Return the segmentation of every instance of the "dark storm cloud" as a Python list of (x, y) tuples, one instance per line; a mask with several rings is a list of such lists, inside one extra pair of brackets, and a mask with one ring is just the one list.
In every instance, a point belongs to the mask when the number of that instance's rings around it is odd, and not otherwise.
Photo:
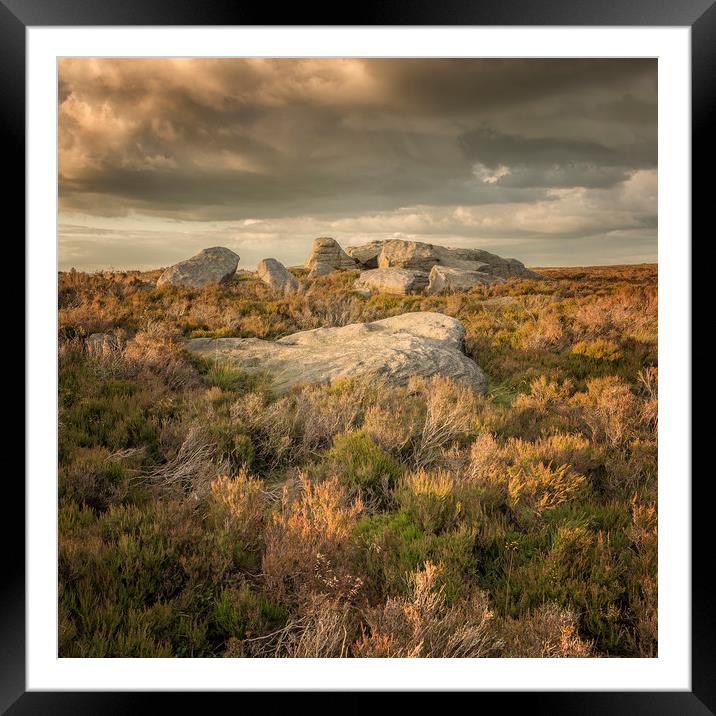
[[(254, 218), (389, 210), (408, 205), (480, 204), (541, 199), (549, 187), (606, 187), (622, 181), (636, 170), (656, 165), (656, 62), (636, 60), (64, 60), (60, 66), (60, 193), (62, 210), (111, 215), (131, 210), (190, 218)], [(485, 174), (482, 167), (507, 169), (497, 178)]]
[(408, 59), (397, 62), (393, 60), (372, 60), (366, 68), (389, 89), (395, 105), (428, 114), (486, 112), (494, 111), (501, 113), (534, 105), (547, 105), (581, 98), (593, 105), (629, 97), (638, 104), (654, 107), (656, 98), (656, 61), (647, 59), (609, 60), (575, 59), (486, 59), (476, 60), (456, 59), (434, 60)]

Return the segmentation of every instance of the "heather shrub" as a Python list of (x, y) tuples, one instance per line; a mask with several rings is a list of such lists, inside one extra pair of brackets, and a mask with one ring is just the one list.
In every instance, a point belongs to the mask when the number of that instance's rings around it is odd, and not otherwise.
[(246, 641), (236, 645), (242, 650), (241, 656), (297, 658), (341, 658), (350, 656), (350, 646), (358, 635), (358, 622), (356, 612), (348, 603), (320, 594), (311, 594), (302, 606), (298, 615), (292, 619), (281, 629), (265, 637)]
[(351, 380), (347, 381), (336, 381), (329, 385), (305, 386), (293, 391), (288, 395), (273, 400), (265, 394), (253, 393), (244, 396), (232, 405), (229, 412), (232, 421), (250, 436), (259, 463), (269, 469), (304, 463), (332, 444), (334, 436), (357, 427), (365, 410), (365, 405), (369, 403), (377, 388), (366, 381)]
[(157, 321), (150, 321), (143, 331), (139, 331), (124, 345), (122, 357), (128, 369), (148, 371), (157, 376), (169, 387), (175, 390), (197, 386), (199, 381), (195, 367), (188, 358), (182, 347), (179, 336)]
[(438, 533), (455, 525), (460, 515), (461, 505), (454, 490), (454, 478), (449, 473), (442, 471), (431, 473), (421, 470), (404, 476), (396, 492), (396, 499), (399, 506), (409, 516), (411, 520), (425, 532)]
[(435, 377), (426, 381), (414, 380), (410, 388), (425, 395), (426, 411), (421, 433), (417, 440), (413, 456), (414, 463), (417, 468), (425, 467), (436, 461), (444, 449), (457, 440), (464, 439), (470, 431), (474, 410), (475, 397), (470, 387), (443, 377)]
[(233, 402), (228, 410), (231, 424), (248, 436), (254, 449), (253, 461), (271, 470), (290, 463), (295, 452), (300, 438), (302, 423), (302, 417), (297, 411), (291, 397), (285, 397), (269, 402), (264, 394), (252, 392)]
[(572, 382), (568, 379), (561, 382), (548, 380), (544, 375), (530, 381), (528, 393), (519, 393), (513, 401), (508, 424), (503, 424), (501, 432), (506, 435), (531, 440), (557, 432), (570, 432), (575, 424), (575, 410), (570, 399), (573, 389)]
[(306, 387), (298, 395), (297, 412), (304, 417), (303, 431), (298, 449), (300, 454), (304, 459), (329, 446), (336, 435), (355, 429), (359, 426), (367, 406), (373, 404), (378, 394), (384, 387), (377, 381), (358, 379), (346, 380), (336, 380), (329, 385)]
[(625, 605), (630, 604), (630, 593), (640, 578), (641, 572), (633, 555), (624, 549), (629, 542), (624, 530), (623, 519), (628, 516), (621, 513), (619, 523), (607, 531), (588, 527), (583, 521), (562, 522), (561, 526), (545, 527), (544, 540), (518, 540), (518, 547), (513, 558), (505, 560), (505, 575), (509, 574), (509, 580), (496, 587), (494, 594), (496, 602), (509, 616), (518, 617), (548, 601), (574, 610), (579, 616), (578, 629), (583, 638), (594, 642), (596, 648), (612, 655), (622, 655), (629, 652), (634, 627), (626, 616)]
[(655, 502), (641, 502), (636, 495), (631, 499), (632, 518), (626, 532), (637, 555), (635, 572), (641, 577), (631, 583), (629, 592), (630, 604), (635, 617), (635, 623), (628, 636), (630, 651), (644, 657), (654, 657), (658, 655), (658, 586), (657, 581), (658, 539), (657, 511)]
[(574, 313), (575, 332), (589, 339), (610, 336), (632, 336), (640, 340), (656, 342), (657, 324), (657, 302), (655, 286), (622, 286), (608, 295), (588, 299), (579, 305)]
[(531, 411), (538, 414), (546, 414), (565, 405), (569, 399), (572, 387), (569, 381), (561, 383), (550, 381), (543, 375), (531, 382), (529, 386), (529, 394), (519, 394), (512, 405), (519, 411)]
[(398, 458), (405, 458), (413, 451), (420, 438), (425, 418), (425, 402), (422, 397), (404, 388), (395, 388), (384, 392), (380, 398), (380, 402), (367, 406), (362, 428), (378, 445)]
[(571, 350), (572, 354), (586, 357), (595, 360), (601, 360), (611, 362), (619, 361), (622, 357), (621, 353), (618, 346), (615, 342), (602, 339), (596, 339), (589, 341), (581, 341), (574, 344)]
[(213, 446), (213, 450), (218, 460), (229, 465), (232, 472), (247, 468), (251, 468), (255, 458), (256, 451), (250, 436), (246, 434), (242, 426), (224, 417), (220, 417), (210, 423), (205, 430), (208, 440)]
[(166, 396), (166, 388), (154, 382), (136, 382), (97, 374), (90, 365), (72, 359), (69, 363), (60, 365), (61, 383), (59, 398), (59, 421), (62, 428), (59, 435), (59, 452), (61, 461), (70, 458), (75, 448), (102, 447), (113, 453), (122, 450), (144, 448), (154, 450), (162, 421), (172, 413), (173, 407), (162, 399)]
[(562, 340), (564, 331), (559, 316), (553, 313), (547, 313), (536, 319), (526, 321), (519, 326), (515, 333), (515, 341), (519, 347), (534, 350), (544, 350), (559, 344)]
[(230, 470), (230, 464), (219, 454), (220, 445), (216, 442), (216, 431), (203, 426), (197, 421), (192, 421), (188, 425), (167, 423), (163, 426), (160, 439), (164, 461), (151, 467), (144, 477), (146, 483), (166, 493), (177, 496), (190, 496), (199, 497), (205, 495), (214, 479)]
[(210, 516), (216, 525), (226, 530), (242, 544), (256, 548), (261, 544), (268, 502), (262, 481), (254, 478), (243, 469), (233, 477), (222, 475), (211, 483), (209, 503)]
[(603, 481), (608, 494), (631, 494), (640, 489), (647, 487), (653, 488), (653, 482), (656, 477), (657, 469), (657, 447), (655, 443), (637, 438), (631, 441), (620, 450), (613, 450), (608, 452), (604, 460), (604, 472)]
[(211, 616), (211, 631), (217, 638), (225, 640), (226, 646), (223, 656), (248, 656), (244, 640), (256, 639), (268, 634), (285, 625), (288, 615), (287, 609), (269, 601), (263, 594), (252, 589), (248, 583), (244, 581), (237, 587), (224, 588), (214, 599)]
[(553, 604), (544, 604), (519, 619), (508, 619), (499, 626), (499, 636), (504, 643), (501, 656), (516, 658), (583, 658), (593, 656), (591, 644), (580, 637), (577, 631), (577, 618), (573, 612)]
[(444, 597), (451, 601), (462, 597), (469, 589), (475, 577), (476, 565), (475, 555), (476, 533), (474, 528), (463, 525), (437, 534), (424, 530), (404, 510), (394, 513), (382, 513), (361, 518), (356, 525), (354, 537), (358, 549), (357, 562), (365, 578), (367, 591), (378, 596), (404, 594), (408, 584), (407, 577), (429, 559), (443, 565), (437, 580), (444, 589)]
[(321, 469), (327, 474), (336, 476), (340, 483), (354, 492), (362, 495), (369, 501), (384, 501), (389, 492), (402, 474), (402, 467), (391, 455), (378, 446), (366, 432), (361, 430), (339, 434), (334, 439), (333, 447), (326, 452), (322, 459)]
[(603, 458), (602, 451), (595, 447), (582, 435), (575, 433), (566, 434), (558, 433), (531, 442), (513, 438), (508, 440), (503, 449), (503, 455), (514, 464), (525, 467), (539, 463), (543, 463), (551, 468), (557, 468), (563, 465), (568, 465), (577, 472), (586, 473), (597, 469)]
[(586, 393), (576, 393), (573, 399), (574, 404), (582, 408), (582, 418), (595, 442), (604, 442), (615, 448), (621, 447), (634, 431), (634, 421), (636, 413), (636, 399), (628, 385), (616, 377), (605, 377), (588, 380)]
[(306, 475), (300, 475), (298, 495), (291, 495), (288, 485), (284, 489), (280, 502), (272, 512), (265, 534), (266, 544), (262, 565), (263, 576), (269, 593), (282, 600), (301, 601), (308, 593), (325, 591), (328, 582), (332, 590), (345, 596), (352, 595), (361, 583), (352, 573), (350, 537), (363, 507), (360, 497), (352, 501), (336, 477), (317, 483), (310, 482)]
[(427, 561), (421, 570), (414, 572), (411, 576), (407, 596), (389, 598), (383, 606), (368, 610), (365, 615), (368, 627), (367, 631), (354, 647), (357, 656), (379, 658), (410, 658), (421, 657), (444, 658), (475, 658), (493, 655), (497, 643), (491, 627), (492, 614), (483, 593), (474, 592), (469, 599), (457, 605), (450, 606), (444, 598), (443, 590), (438, 581), (440, 566)]
[[(201, 591), (210, 591), (210, 584), (183, 570), (183, 558), (199, 547), (202, 540), (200, 522), (192, 522), (192, 513), (161, 505), (140, 507), (111, 506), (103, 515), (97, 516), (88, 511), (79, 511), (70, 504), (60, 507), (60, 539), (59, 561), (60, 579), (65, 585), (63, 593), (63, 634), (73, 639), (60, 644), (61, 651), (71, 656), (186, 656), (210, 653), (212, 646), (207, 640), (206, 627), (199, 615), (197, 598)], [(224, 567), (216, 562), (211, 570), (214, 579), (223, 577)]]
[(111, 505), (120, 503), (128, 496), (130, 474), (120, 458), (111, 454), (106, 448), (95, 447), (91, 448), (81, 448), (76, 451), (71, 462), (59, 468), (59, 497), (69, 499), (79, 504), (102, 511)]
[(546, 510), (553, 509), (563, 502), (576, 498), (583, 487), (585, 480), (584, 476), (573, 472), (567, 464), (553, 469), (542, 462), (531, 464), (527, 467), (512, 467), (507, 469), (508, 479), (507, 486), (510, 506), (518, 513), (533, 512), (540, 514)]
[(640, 410), (640, 420), (642, 425), (648, 432), (650, 438), (656, 440), (658, 436), (658, 368), (651, 366), (640, 371), (637, 375), (639, 381), (643, 399)]
[(502, 462), (501, 458), (502, 452), (495, 438), (495, 436), (489, 433), (481, 433), (475, 439), (470, 449), (469, 472), (471, 479), (476, 480), (484, 479), (493, 475), (494, 471), (500, 467)]

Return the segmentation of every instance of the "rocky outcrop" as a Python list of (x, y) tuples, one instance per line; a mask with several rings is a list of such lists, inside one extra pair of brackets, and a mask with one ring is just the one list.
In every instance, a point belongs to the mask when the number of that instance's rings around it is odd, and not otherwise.
[(236, 271), (240, 258), (236, 253), (224, 247), (213, 247), (202, 250), (194, 256), (178, 263), (166, 269), (160, 276), (157, 282), (157, 286), (170, 285), (192, 288), (200, 288), (208, 284), (221, 282), (232, 276)]
[(358, 262), (347, 254), (333, 238), (327, 237), (321, 237), (314, 240), (311, 252), (304, 265), (309, 270), (308, 277), (311, 278), (328, 274), (336, 270), (347, 270), (360, 268)]
[(452, 248), (415, 241), (389, 240), (384, 242), (378, 261), (379, 268), (396, 267), (428, 272), (436, 265), (459, 269), (478, 271), (502, 278), (513, 276), (520, 277), (537, 277), (538, 275), (526, 268), (520, 261), (510, 258), (504, 258), (480, 249)]
[[(345, 253), (334, 239), (324, 237), (314, 240), (312, 251), (305, 264), (311, 277), (327, 274), (335, 270), (360, 268), (365, 270), (355, 284), (356, 291), (364, 295), (369, 291), (403, 294), (420, 292), (427, 288), (429, 293), (438, 293), (454, 290), (466, 290), (475, 285), (497, 283), (509, 277), (528, 278), (541, 278), (538, 274), (526, 268), (522, 262), (512, 258), (504, 258), (481, 249), (461, 248), (451, 248), (422, 242), (394, 239), (382, 241), (372, 241), (362, 245), (349, 246)], [(442, 270), (431, 274), (436, 267)], [(434, 279), (429, 287), (431, 275)]]
[(427, 280), (427, 274), (398, 268), (378, 268), (362, 272), (354, 284), (354, 289), (371, 292), (402, 295), (419, 292), (425, 287)]
[(365, 244), (356, 246), (350, 246), (346, 248), (346, 253), (358, 262), (361, 268), (368, 269), (374, 269), (378, 268), (378, 257), (381, 253), (384, 241), (375, 240)]
[(261, 281), (274, 289), (287, 295), (296, 292), (299, 287), (299, 282), (297, 278), (285, 268), (285, 266), (274, 258), (267, 258), (258, 262), (257, 267), (257, 274)]
[[(381, 242), (371, 242), (371, 254), (380, 243), (381, 247), (377, 260), (380, 271), (393, 271), (397, 269), (413, 273), (412, 281), (405, 274), (401, 275), (402, 284), (411, 286), (406, 292), (415, 293), (424, 290), (430, 295), (452, 291), (468, 290), (476, 285), (487, 285), (503, 282), (507, 277), (536, 278), (540, 276), (529, 270), (518, 260), (499, 256), (480, 249), (456, 249), (416, 241), (389, 240)], [(378, 292), (400, 292), (395, 289), (390, 290), (388, 282), (384, 282), (389, 291), (385, 290), (376, 274), (371, 286), (366, 279), (359, 284), (365, 289), (369, 287)], [(358, 247), (353, 247), (353, 255), (361, 255)]]
[(504, 282), (503, 278), (497, 277), (485, 272), (466, 269), (448, 267), (440, 265), (434, 265), (430, 272), (426, 292), (429, 296), (454, 291), (463, 291), (468, 290), (477, 285), (487, 285)]
[(287, 390), (298, 384), (329, 382), (336, 379), (366, 376), (379, 376), (390, 384), (405, 385), (411, 376), (431, 377), (437, 374), (467, 383), (476, 391), (485, 392), (486, 382), (482, 370), (463, 353), (464, 329), (458, 319), (430, 311), (405, 314), (369, 323), (352, 324), (343, 327), (318, 329), (300, 332), (275, 341), (269, 341), (253, 338), (200, 338), (187, 341), (186, 348), (191, 352), (219, 362), (227, 363), (250, 373), (268, 373), (273, 376), (275, 390)]

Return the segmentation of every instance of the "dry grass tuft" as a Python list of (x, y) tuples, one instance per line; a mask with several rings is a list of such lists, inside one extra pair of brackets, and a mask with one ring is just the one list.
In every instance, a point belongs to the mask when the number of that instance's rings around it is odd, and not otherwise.
[(244, 467), (235, 477), (223, 475), (214, 480), (210, 487), (210, 513), (216, 525), (222, 527), (232, 535), (237, 537), (241, 544), (254, 548), (258, 547), (262, 542), (264, 526), (269, 500), (262, 481), (251, 476)]
[(583, 487), (585, 482), (585, 476), (574, 473), (568, 465), (563, 465), (554, 469), (543, 463), (536, 463), (526, 467), (508, 468), (508, 492), (510, 503), (517, 512), (527, 509), (541, 514), (543, 511), (553, 509), (562, 503), (576, 498)]
[(424, 393), (426, 405), (425, 420), (413, 454), (414, 465), (418, 469), (429, 465), (437, 460), (442, 450), (468, 433), (474, 412), (475, 396), (469, 387), (442, 377), (434, 377), (427, 381), (414, 381), (412, 388)]
[(266, 546), (262, 566), (263, 575), (268, 591), (279, 599), (302, 600), (307, 593), (322, 591), (328, 581), (340, 596), (351, 597), (359, 586), (352, 572), (350, 537), (363, 507), (360, 497), (351, 501), (337, 479), (331, 478), (320, 483), (312, 483), (304, 473), (299, 476), (299, 492), (297, 496), (291, 494), (289, 486), (285, 487), (280, 505), (266, 531)]
[(593, 656), (592, 645), (579, 637), (576, 627), (577, 619), (573, 612), (553, 604), (545, 604), (518, 620), (510, 619), (501, 625), (500, 635), (504, 641), (502, 656), (516, 658), (584, 658)]
[(583, 418), (590, 431), (593, 441), (603, 441), (615, 448), (620, 448), (632, 435), (632, 426), (637, 408), (635, 396), (627, 385), (617, 377), (613, 376), (592, 379), (587, 382), (587, 392), (575, 394), (574, 403), (583, 408)]
[(367, 631), (357, 643), (354, 649), (357, 656), (368, 657), (413, 658), (417, 657), (440, 658), (475, 658), (493, 655), (499, 643), (495, 637), (491, 627), (492, 613), (487, 605), (487, 601), (482, 593), (474, 593), (469, 600), (452, 607), (446, 606), (442, 588), (436, 588), (436, 579), (441, 568), (427, 561), (422, 569), (412, 575), (409, 597), (403, 598), (390, 598), (382, 607), (370, 610), (366, 613)]
[(176, 452), (164, 463), (154, 468), (141, 478), (161, 490), (176, 494), (202, 496), (209, 491), (213, 480), (226, 471), (228, 466), (225, 462), (216, 462), (216, 450), (214, 442), (201, 425), (194, 423), (189, 426)]

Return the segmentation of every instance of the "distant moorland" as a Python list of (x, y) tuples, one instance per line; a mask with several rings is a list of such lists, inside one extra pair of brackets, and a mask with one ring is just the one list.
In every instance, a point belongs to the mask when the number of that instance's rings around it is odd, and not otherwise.
[[(358, 271), (339, 271), (313, 278), (294, 268), (300, 289), (284, 295), (242, 270), (227, 282), (198, 289), (156, 284), (160, 272), (59, 273), (59, 655), (65, 657), (504, 657), (657, 656), (657, 266), (651, 265), (535, 269), (541, 277), (517, 278), (443, 295), (359, 295), (354, 289)], [(483, 370), (488, 384), (484, 395), (446, 377), (414, 378), (403, 386), (365, 377), (277, 390), (270, 375), (244, 370), (185, 350), (186, 339), (213, 337), (277, 339), (299, 331), (378, 320), (421, 310), (458, 318), (465, 330), (464, 352)], [(86, 340), (98, 332), (112, 337), (95, 345)]]

